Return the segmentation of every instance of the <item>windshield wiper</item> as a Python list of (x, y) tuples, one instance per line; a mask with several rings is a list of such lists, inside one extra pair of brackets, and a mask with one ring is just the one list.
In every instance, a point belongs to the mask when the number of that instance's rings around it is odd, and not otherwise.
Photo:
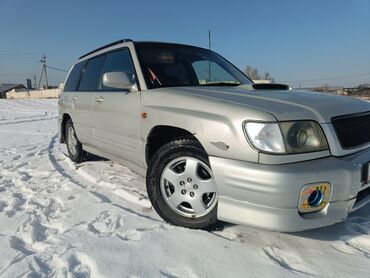
[(213, 83), (201, 84), (199, 85), (202, 86), (230, 86), (232, 87), (242, 85), (238, 83), (224, 82), (211, 82)]

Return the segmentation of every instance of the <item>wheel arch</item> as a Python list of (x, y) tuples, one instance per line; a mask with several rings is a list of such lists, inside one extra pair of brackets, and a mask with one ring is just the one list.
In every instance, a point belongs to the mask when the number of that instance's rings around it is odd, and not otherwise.
[(167, 125), (158, 125), (153, 127), (148, 134), (146, 142), (145, 151), (145, 155), (146, 163), (149, 164), (149, 162), (157, 150), (167, 143), (176, 139), (183, 138), (190, 138), (194, 139), (204, 148), (201, 143), (196, 136), (196, 134), (189, 131), (185, 129), (173, 126)]

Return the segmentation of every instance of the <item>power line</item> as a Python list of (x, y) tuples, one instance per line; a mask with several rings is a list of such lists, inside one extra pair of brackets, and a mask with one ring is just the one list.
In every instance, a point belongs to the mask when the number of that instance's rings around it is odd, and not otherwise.
[(47, 65), (46, 67), (53, 70), (64, 72), (68, 72), (68, 70), (63, 69), (51, 66), (49, 66)]
[(17, 77), (21, 77), (26, 76), (24, 74), (10, 73), (4, 73), (0, 72), (1, 77), (2, 76), (5, 76), (14, 77), (12, 76)]
[(355, 77), (366, 76), (370, 76), (370, 72), (366, 73), (362, 73), (350, 75), (337, 76), (324, 78), (312, 79), (300, 80), (296, 80), (280, 81), (283, 82), (307, 82), (324, 81), (331, 80), (342, 79)]
[(37, 57), (33, 56), (14, 56), (2, 57), (0, 54), (0, 60), (19, 60), (30, 59), (34, 59)]
[(32, 52), (28, 52), (12, 51), (0, 51), (0, 55), (37, 55), (40, 53)]
[(39, 56), (35, 53), (30, 53), (12, 52), (0, 52), (0, 59), (4, 60), (5, 59), (9, 60), (16, 59), (34, 59), (38, 57)]

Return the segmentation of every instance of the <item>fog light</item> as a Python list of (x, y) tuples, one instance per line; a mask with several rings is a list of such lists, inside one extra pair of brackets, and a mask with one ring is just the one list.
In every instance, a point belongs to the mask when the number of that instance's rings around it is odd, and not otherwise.
[(324, 193), (320, 190), (314, 190), (309, 196), (307, 201), (309, 206), (312, 207), (319, 207), (322, 202), (324, 197)]
[(321, 182), (323, 183), (308, 184), (303, 187), (301, 191), (298, 207), (299, 212), (306, 213), (318, 211), (322, 209), (329, 203), (331, 195), (331, 187), (330, 183), (326, 182)]

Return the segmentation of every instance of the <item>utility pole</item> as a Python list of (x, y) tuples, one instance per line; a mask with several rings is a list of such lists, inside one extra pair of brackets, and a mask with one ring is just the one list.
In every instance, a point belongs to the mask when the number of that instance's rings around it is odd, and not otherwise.
[[(211, 31), (209, 28), (208, 37), (208, 42), (209, 50), (211, 50)], [(211, 80), (211, 63), (209, 60), (208, 68), (209, 66), (208, 77), (208, 82), (212, 81)]]
[(45, 73), (46, 87), (46, 88), (50, 87), (48, 86), (47, 69), (46, 60), (47, 58), (45, 54), (44, 54), (42, 58), (40, 59), (40, 63), (44, 64), (43, 65), (39, 81), (37, 89), (38, 89), (39, 91), (41, 82), (42, 78), (44, 72)]
[(209, 50), (211, 50), (211, 32), (210, 28), (208, 34), (209, 46)]

